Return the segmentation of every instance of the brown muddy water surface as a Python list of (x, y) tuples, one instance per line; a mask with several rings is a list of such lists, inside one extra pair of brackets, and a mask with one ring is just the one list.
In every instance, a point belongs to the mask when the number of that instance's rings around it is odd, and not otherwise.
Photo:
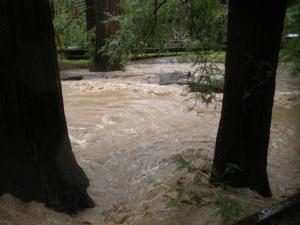
[[(77, 160), (90, 179), (89, 193), (96, 204), (95, 208), (86, 210), (73, 217), (44, 208), (40, 203), (23, 203), (9, 195), (1, 196), (0, 201), (0, 225), (77, 225), (81, 224), (104, 225), (126, 224), (135, 225), (186, 225), (223, 224), (222, 218), (216, 216), (216, 207), (209, 204), (200, 208), (195, 206), (187, 205), (180, 209), (166, 207), (166, 184), (171, 183), (183, 174), (175, 170), (174, 157), (179, 154), (192, 159), (199, 159), (208, 161), (212, 159), (221, 106), (221, 95), (217, 96), (219, 101), (208, 107), (200, 103), (192, 110), (194, 100), (186, 100), (193, 95), (187, 93), (185, 87), (177, 84), (184, 82), (186, 73), (192, 70), (191, 63), (177, 63), (175, 58), (160, 58), (133, 62), (126, 68), (126, 72), (90, 73), (85, 70), (62, 71), (62, 76), (83, 75), (83, 81), (62, 81), (66, 113), (70, 137)], [(300, 187), (300, 77), (293, 78), (286, 74), (284, 66), (279, 69), (272, 125), (268, 169), (274, 199), (265, 199), (247, 190), (239, 190), (236, 195), (244, 204), (252, 206), (252, 211), (258, 209), (297, 191)]]

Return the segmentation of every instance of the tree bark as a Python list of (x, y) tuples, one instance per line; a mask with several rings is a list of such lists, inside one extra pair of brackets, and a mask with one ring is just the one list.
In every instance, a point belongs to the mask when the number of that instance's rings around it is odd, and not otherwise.
[(228, 1), (229, 0), (220, 0), (220, 3), (226, 5)]
[[(230, 0), (229, 5), (226, 64), (225, 67), (225, 83), (222, 112), (217, 136), (211, 181), (215, 183), (228, 183), (234, 186), (244, 187), (248, 187), (258, 192), (264, 196), (271, 196), (271, 192), (267, 174), (267, 162), (268, 148), (273, 102), (275, 87), (275, 81), (279, 51), (287, 0), (276, 1), (266, 0), (261, 1), (255, 0), (239, 1), (241, 0)], [(230, 165), (237, 165), (239, 169), (228, 171)]]
[(54, 0), (49, 0), (50, 8), (51, 12), (51, 16), (53, 20), (55, 17), (55, 11)]
[(86, 6), (86, 19), (87, 31), (90, 31), (95, 27), (96, 23), (96, 0), (85, 0)]
[(105, 45), (105, 41), (109, 38), (116, 33), (118, 25), (114, 22), (104, 23), (108, 18), (106, 14), (108, 13), (114, 16), (119, 15), (119, 0), (96, 0), (96, 48), (95, 53), (94, 64), (92, 70), (95, 71), (107, 71), (118, 70), (122, 69), (122, 68), (119, 62), (115, 62), (111, 63), (109, 62), (109, 58), (102, 53), (101, 52), (101, 48)]
[(49, 0), (28, 0), (24, 1), (8, 0), (0, 0), (0, 7), (0, 81), (2, 86), (0, 90), (0, 141), (1, 145), (0, 156), (0, 194), (9, 193), (25, 201), (36, 201), (44, 203), (48, 207), (71, 214), (88, 207), (92, 207), (93, 203), (86, 191), (89, 184), (87, 177), (77, 163), (72, 152), (64, 112), (62, 93), (58, 68), (56, 49), (54, 41), (54, 33), (51, 18)]

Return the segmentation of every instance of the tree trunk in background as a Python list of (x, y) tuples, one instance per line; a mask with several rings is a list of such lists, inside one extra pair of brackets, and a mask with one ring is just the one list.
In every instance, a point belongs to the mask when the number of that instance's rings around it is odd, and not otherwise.
[(86, 19), (87, 31), (89, 31), (95, 27), (96, 23), (96, 7), (95, 9), (96, 4), (96, 0), (85, 0), (86, 6)]
[(0, 141), (1, 145), (0, 156), (0, 194), (9, 193), (25, 201), (33, 201), (43, 202), (48, 207), (68, 213), (74, 213), (82, 209), (93, 206), (93, 202), (87, 194), (86, 189), (89, 184), (87, 177), (77, 163), (72, 151), (65, 119), (62, 94), (54, 39), (54, 35), (49, 4), (49, 0), (30, 0), (22, 1), (0, 0), (0, 34), (1, 38), (0, 47), (0, 81), (2, 86), (0, 90)]
[[(268, 178), (266, 169), (267, 163), (268, 148), (273, 102), (275, 87), (275, 81), (279, 51), (287, 0), (276, 1), (266, 0), (263, 1), (253, 0), (242, 1), (238, 0), (229, 0), (229, 15), (227, 39), (227, 47), (224, 94), (222, 111), (216, 143), (211, 181), (215, 183), (220, 183), (225, 182), (235, 186), (248, 187), (258, 192), (264, 196), (271, 196)], [(235, 169), (228, 173), (228, 169), (233, 165), (237, 165), (241, 170)]]
[(118, 25), (114, 22), (106, 23), (103, 22), (106, 21), (108, 17), (107, 17), (106, 13), (108, 13), (114, 16), (119, 15), (119, 0), (96, 0), (96, 51), (95, 55), (93, 69), (91, 70), (98, 71), (105, 71), (120, 70), (121, 66), (118, 61), (111, 64), (110, 65), (108, 57), (104, 55), (100, 52), (101, 48), (104, 46), (106, 39), (107, 39), (116, 33)]
[(94, 51), (95, 50), (91, 51), (91, 48), (95, 49), (95, 42), (96, 44), (95, 37), (95, 29), (94, 31), (96, 24), (96, 0), (85, 0), (86, 14), (86, 25), (88, 33), (88, 40), (89, 44), (88, 51), (88, 56), (92, 62), (89, 66), (90, 71), (96, 70), (94, 68), (94, 55), (95, 55)]

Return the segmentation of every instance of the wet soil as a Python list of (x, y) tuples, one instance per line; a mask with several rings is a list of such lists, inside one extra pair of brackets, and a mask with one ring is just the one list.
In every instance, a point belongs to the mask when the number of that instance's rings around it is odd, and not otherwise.
[[(86, 210), (73, 217), (44, 208), (41, 203), (23, 203), (8, 194), (0, 198), (0, 225), (66, 224), (75, 225), (79, 224), (108, 225), (122, 224), (139, 225), (186, 225), (223, 224), (223, 219), (217, 216), (215, 205), (208, 204), (200, 208), (192, 205), (186, 205), (180, 209), (166, 207), (166, 184), (171, 183), (183, 175), (175, 169), (174, 157), (179, 154), (192, 159), (210, 162), (213, 156), (214, 145), (220, 114), (222, 94), (217, 96), (218, 101), (209, 106), (199, 103), (194, 107), (193, 95), (187, 92), (184, 85), (178, 85), (185, 82), (187, 73), (193, 70), (190, 63), (177, 63), (175, 58), (163, 58), (142, 60), (131, 63), (124, 72), (119, 71), (106, 73), (91, 73), (86, 70), (79, 69), (62, 72), (62, 76), (82, 76), (82, 80), (68, 80), (62, 82), (66, 113), (70, 138), (76, 158), (90, 179), (89, 194), (97, 204), (95, 208)], [(250, 207), (252, 212), (297, 191), (300, 186), (300, 106), (299, 101), (300, 79), (291, 77), (286, 74), (286, 70), (283, 65), (278, 72), (278, 78), (271, 134), (268, 170), (274, 197), (270, 199), (265, 199), (248, 190), (238, 190), (234, 196)]]

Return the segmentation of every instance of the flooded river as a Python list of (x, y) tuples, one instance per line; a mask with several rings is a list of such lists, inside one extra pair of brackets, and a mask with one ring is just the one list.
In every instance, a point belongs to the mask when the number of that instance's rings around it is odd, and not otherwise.
[[(7, 194), (0, 198), (0, 225), (17, 225), (66, 224), (75, 225), (79, 224), (106, 225), (124, 224), (137, 225), (187, 225), (222, 224), (222, 220), (214, 215), (214, 206), (205, 206), (201, 208), (193, 206), (185, 206), (180, 209), (166, 207), (165, 187), (160, 184), (165, 184), (175, 179), (178, 172), (173, 162), (176, 155), (181, 154), (191, 158), (204, 157), (208, 160), (212, 159), (221, 106), (220, 100), (222, 96), (218, 96), (219, 101), (208, 107), (200, 103), (192, 110), (194, 101), (182, 85), (178, 85), (192, 69), (190, 63), (177, 63), (174, 57), (134, 62), (126, 68), (126, 72), (90, 73), (85, 70), (64, 71), (62, 76), (83, 75), (83, 81), (62, 81), (66, 113), (70, 137), (77, 160), (90, 179), (89, 193), (96, 204), (95, 208), (84, 211), (73, 217), (47, 209), (37, 203), (23, 203)], [(258, 208), (294, 192), (300, 187), (300, 79), (287, 76), (284, 66), (279, 70), (272, 124), (268, 170), (274, 199), (264, 199), (251, 193), (242, 197), (245, 202), (254, 201)], [(159, 85), (167, 81), (167, 85)], [(256, 200), (252, 200), (253, 194)]]

